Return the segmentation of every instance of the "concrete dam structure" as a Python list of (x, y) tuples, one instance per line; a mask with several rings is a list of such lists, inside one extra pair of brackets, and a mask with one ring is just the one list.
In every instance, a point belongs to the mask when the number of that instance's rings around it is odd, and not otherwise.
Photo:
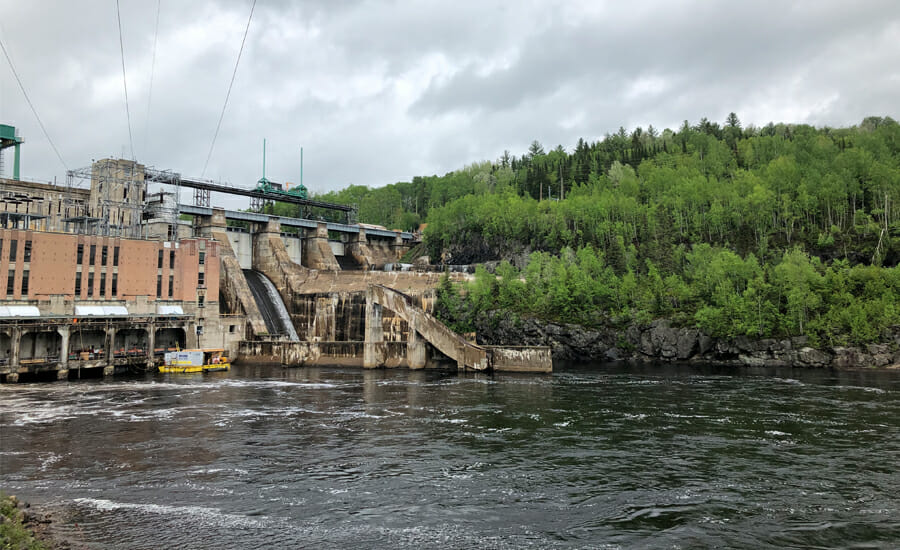
[[(271, 280), (284, 302), (300, 341), (293, 342), (269, 338), (259, 334), (240, 342), (237, 359), (274, 362), (289, 366), (312, 365), (349, 365), (367, 368), (449, 368), (482, 371), (552, 372), (552, 366), (549, 347), (488, 347), (468, 342), (431, 315), (435, 290), (442, 275), (435, 273), (373, 271), (375, 270), (310, 269), (293, 260), (282, 238), (279, 219), (273, 218), (252, 230), (252, 269)], [(222, 289), (233, 289), (239, 302), (241, 279), (236, 271), (225, 268)], [(211, 221), (209, 232), (214, 236), (222, 231), (222, 219)], [(362, 255), (373, 247), (360, 247)], [(374, 262), (376, 258), (366, 258), (366, 262)]]
[[(86, 169), (70, 172), (66, 186), (0, 179), (0, 273), (6, 275), (6, 285), (0, 283), (0, 380), (6, 382), (99, 375), (155, 369), (167, 351), (188, 348), (224, 348), (233, 362), (273, 362), (285, 365), (350, 365), (368, 368), (392, 367), (552, 372), (549, 348), (493, 348), (466, 341), (431, 315), (440, 273), (390, 270), (418, 240), (412, 233), (353, 223), (348, 207), (296, 198), (303, 207), (334, 208), (348, 219), (346, 223), (270, 216), (257, 212), (232, 211), (208, 206), (211, 192), (222, 192), (219, 186), (155, 171), (127, 159), (102, 159)], [(178, 184), (186, 180), (197, 188), (194, 206), (178, 204)], [(149, 180), (176, 186), (175, 192), (147, 193)], [(71, 184), (73, 176), (90, 178), (89, 189)], [(256, 200), (280, 200), (258, 192), (244, 190)]]

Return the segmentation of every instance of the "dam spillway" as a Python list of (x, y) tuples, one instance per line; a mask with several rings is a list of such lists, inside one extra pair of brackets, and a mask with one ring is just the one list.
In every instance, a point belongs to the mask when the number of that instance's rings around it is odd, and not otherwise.
[(299, 341), (299, 337), (293, 325), (286, 307), (280, 295), (271, 280), (260, 272), (250, 269), (244, 269), (243, 272), (258, 307), (263, 317), (270, 336), (283, 336), (292, 341)]

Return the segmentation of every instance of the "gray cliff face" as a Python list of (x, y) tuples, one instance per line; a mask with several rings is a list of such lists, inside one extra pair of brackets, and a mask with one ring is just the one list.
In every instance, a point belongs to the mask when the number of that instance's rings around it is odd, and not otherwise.
[(728, 340), (713, 338), (694, 328), (672, 327), (667, 320), (656, 320), (648, 324), (633, 324), (622, 330), (613, 328), (589, 329), (582, 326), (539, 321), (534, 319), (519, 319), (509, 315), (498, 313), (478, 320), (477, 325), (478, 343), (493, 345), (542, 345), (551, 346), (554, 360), (584, 361), (589, 360), (688, 361), (774, 367), (884, 367), (894, 365), (900, 366), (900, 327), (896, 327), (877, 344), (870, 344), (864, 347), (830, 347), (818, 349), (809, 346), (806, 337), (755, 340), (744, 336)]

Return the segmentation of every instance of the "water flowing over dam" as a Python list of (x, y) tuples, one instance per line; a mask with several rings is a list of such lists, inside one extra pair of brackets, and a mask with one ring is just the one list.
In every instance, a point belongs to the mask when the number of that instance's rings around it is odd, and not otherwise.
[(244, 269), (243, 272), (258, 307), (263, 317), (270, 336), (285, 336), (291, 341), (299, 341), (299, 337), (292, 323), (286, 307), (274, 284), (263, 274), (251, 269)]

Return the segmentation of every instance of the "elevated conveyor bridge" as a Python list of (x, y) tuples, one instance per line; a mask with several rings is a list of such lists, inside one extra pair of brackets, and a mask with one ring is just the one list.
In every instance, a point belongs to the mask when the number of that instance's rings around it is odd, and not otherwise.
[(266, 192), (253, 189), (249, 189), (217, 182), (192, 178), (186, 178), (175, 172), (145, 168), (144, 175), (145, 181), (180, 187), (192, 188), (197, 191), (195, 197), (195, 206), (210, 207), (210, 193), (213, 192), (250, 197), (263, 202), (281, 202), (295, 204), (302, 206), (322, 208), (344, 212), (348, 222), (355, 221), (356, 213), (354, 206), (307, 199), (285, 193)]

